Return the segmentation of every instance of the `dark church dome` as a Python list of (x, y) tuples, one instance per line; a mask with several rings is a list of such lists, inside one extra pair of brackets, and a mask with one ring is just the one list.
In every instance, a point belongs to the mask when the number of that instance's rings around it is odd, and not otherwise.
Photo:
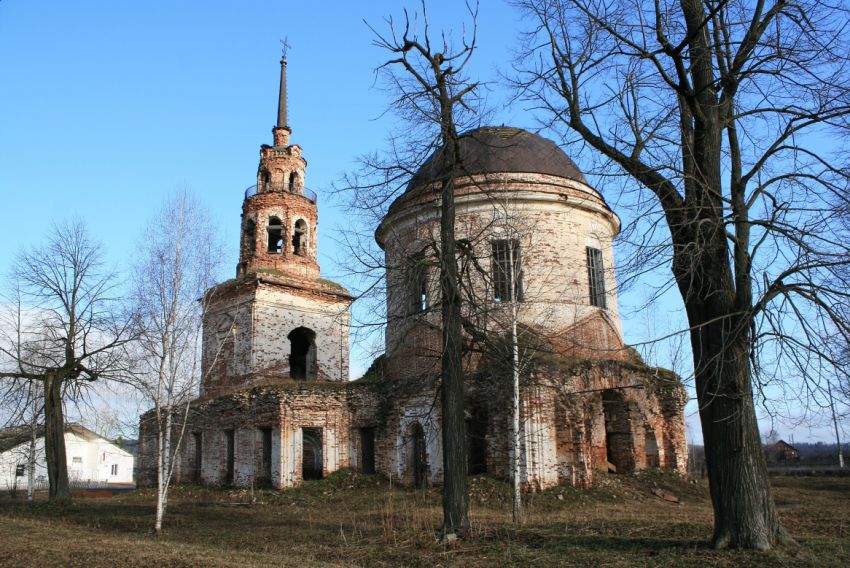
[[(469, 175), (495, 173), (529, 173), (553, 175), (585, 183), (585, 178), (577, 166), (554, 142), (539, 135), (517, 128), (502, 126), (485, 126), (461, 134), (459, 138), (460, 151), (462, 160), (462, 170), (458, 173), (463, 176)], [(434, 152), (425, 162), (413, 177), (408, 185), (407, 191), (424, 184), (436, 181), (446, 174), (447, 169), (443, 148)]]

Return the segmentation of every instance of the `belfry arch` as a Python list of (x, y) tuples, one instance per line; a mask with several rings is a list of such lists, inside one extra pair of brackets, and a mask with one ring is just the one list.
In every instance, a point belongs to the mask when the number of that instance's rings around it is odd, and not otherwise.
[(292, 240), (293, 254), (300, 256), (306, 256), (307, 244), (307, 225), (306, 221), (302, 219), (298, 219), (294, 224)]
[(290, 354), (289, 358), (290, 368), (290, 377), (293, 379), (312, 379), (316, 377), (316, 334), (313, 330), (303, 327), (298, 327), (290, 332), (287, 337), (290, 342)]

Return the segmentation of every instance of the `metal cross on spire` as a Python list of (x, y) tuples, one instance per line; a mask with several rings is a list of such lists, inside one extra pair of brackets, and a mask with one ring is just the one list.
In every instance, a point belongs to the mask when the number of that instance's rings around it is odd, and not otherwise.
[(285, 60), (287, 56), (288, 49), (290, 48), (290, 44), (288, 42), (288, 38), (286, 35), (283, 40), (279, 40), (282, 45), (282, 58)]

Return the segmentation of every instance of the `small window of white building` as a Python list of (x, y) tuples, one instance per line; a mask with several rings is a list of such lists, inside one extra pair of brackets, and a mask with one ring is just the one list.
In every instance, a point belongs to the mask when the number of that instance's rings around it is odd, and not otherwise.
[(75, 464), (82, 464), (82, 457), (73, 457), (72, 459), (72, 463)]
[(110, 475), (113, 476), (117, 476), (118, 474), (118, 464), (112, 464), (111, 466), (111, 470)]

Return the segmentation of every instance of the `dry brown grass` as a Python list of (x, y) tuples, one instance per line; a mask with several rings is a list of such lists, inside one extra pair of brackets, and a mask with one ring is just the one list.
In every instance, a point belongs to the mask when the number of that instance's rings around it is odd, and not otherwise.
[[(435, 539), (441, 516), (438, 490), (412, 491), (394, 488), (381, 479), (345, 472), (284, 492), (257, 492), (252, 503), (250, 492), (175, 487), (163, 537), (152, 535), (153, 495), (148, 489), (106, 499), (78, 498), (73, 505), (64, 508), (0, 498), (0, 566), (249, 566), (703, 566), (850, 566), (850, 478), (774, 478), (775, 495), (785, 524), (798, 544), (767, 553), (709, 550), (711, 515), (705, 485), (657, 473), (640, 476), (604, 476), (592, 491), (562, 488), (529, 497), (527, 521), (517, 528), (510, 523), (509, 488), (503, 483), (484, 478), (472, 479), (472, 530), (466, 539), (443, 546)], [(680, 495), (681, 504), (668, 503), (650, 494), (657, 485)]]

